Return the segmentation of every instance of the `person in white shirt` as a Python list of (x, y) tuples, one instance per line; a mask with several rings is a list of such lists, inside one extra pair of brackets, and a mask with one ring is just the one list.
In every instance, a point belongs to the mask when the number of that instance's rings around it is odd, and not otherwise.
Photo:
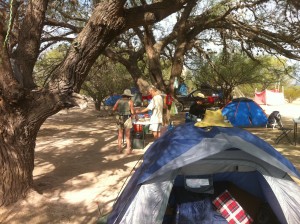
[(153, 134), (154, 139), (156, 139), (160, 137), (162, 124), (163, 124), (163, 99), (159, 92), (157, 88), (153, 86), (150, 86), (148, 89), (149, 94), (153, 95), (152, 96), (152, 99), (147, 107), (147, 108), (144, 109), (139, 111), (136, 111), (136, 113), (144, 113), (150, 110), (152, 111), (152, 114), (150, 120), (150, 125), (149, 130), (151, 130)]

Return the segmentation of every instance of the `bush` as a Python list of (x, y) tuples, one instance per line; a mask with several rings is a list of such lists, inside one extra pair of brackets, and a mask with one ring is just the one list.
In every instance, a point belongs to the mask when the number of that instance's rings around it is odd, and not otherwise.
[(289, 103), (290, 103), (297, 99), (298, 98), (300, 98), (300, 86), (293, 86), (289, 87), (285, 87), (284, 93), (285, 97)]

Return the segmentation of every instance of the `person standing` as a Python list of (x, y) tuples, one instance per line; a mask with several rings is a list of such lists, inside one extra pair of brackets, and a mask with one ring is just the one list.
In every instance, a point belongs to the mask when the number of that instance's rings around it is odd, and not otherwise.
[(132, 149), (131, 148), (131, 138), (130, 134), (131, 134), (132, 123), (131, 116), (135, 114), (133, 101), (131, 99), (132, 95), (130, 90), (129, 89), (125, 89), (123, 93), (121, 98), (116, 102), (113, 108), (113, 111), (117, 111), (118, 113), (117, 117), (118, 131), (118, 152), (121, 153), (122, 151), (122, 144), (124, 132), (125, 130), (126, 146), (127, 144), (126, 150), (126, 154), (130, 154)]
[(152, 97), (152, 99), (147, 107), (147, 108), (136, 112), (139, 113), (144, 113), (150, 110), (152, 111), (152, 115), (150, 118), (150, 123), (149, 130), (151, 130), (153, 134), (154, 139), (156, 139), (160, 137), (162, 124), (163, 124), (163, 99), (159, 92), (157, 88), (153, 86), (150, 86), (148, 90), (149, 93)]

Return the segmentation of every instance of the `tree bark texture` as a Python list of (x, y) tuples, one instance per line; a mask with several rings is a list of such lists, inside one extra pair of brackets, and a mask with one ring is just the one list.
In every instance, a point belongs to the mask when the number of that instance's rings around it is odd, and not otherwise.
[(10, 204), (17, 201), (20, 197), (25, 196), (33, 181), (32, 174), (34, 167), (34, 151), (36, 138), (39, 126), (33, 123), (28, 123), (26, 116), (22, 116), (19, 111), (15, 111), (12, 107), (5, 105), (4, 101), (0, 99), (0, 165), (0, 206)]
[(123, 15), (122, 7), (115, 1), (109, 1), (102, 4), (96, 8), (87, 24), (72, 44), (69, 53), (62, 64), (55, 72), (52, 81), (48, 84), (51, 90), (56, 89), (69, 90), (79, 92), (80, 88), (92, 66), (98, 57), (112, 40), (118, 35), (119, 35), (125, 26), (125, 19)]
[[(116, 0), (102, 1), (95, 9), (90, 19), (82, 31), (75, 40), (70, 48), (66, 57), (50, 77), (47, 88), (31, 91), (35, 85), (32, 78), (32, 71), (37, 59), (45, 13), (49, 0), (32, 0), (27, 2), (29, 7), (23, 21), (18, 46), (13, 54), (22, 76), (23, 80), (17, 80), (13, 70), (7, 47), (3, 47), (6, 33), (4, 29), (4, 21), (0, 19), (0, 145), (0, 206), (10, 204), (25, 196), (33, 182), (32, 173), (34, 166), (34, 152), (37, 133), (45, 120), (62, 109), (80, 104), (86, 100), (77, 94), (97, 57), (103, 52), (108, 44), (118, 35), (127, 29), (147, 23), (153, 23), (159, 21), (182, 7), (187, 0), (165, 1), (142, 8), (130, 10), (124, 9), (125, 0)], [(144, 14), (153, 15), (148, 17)], [(1, 13), (0, 18), (4, 17)]]
[(18, 47), (15, 53), (16, 64), (21, 72), (22, 78), (23, 79), (19, 80), (21, 85), (22, 85), (26, 88), (31, 89), (35, 87), (32, 74), (35, 63), (39, 54), (40, 40), (41, 36), (41, 32), (43, 28), (43, 24), (45, 17), (45, 13), (47, 9), (48, 0), (32, 0), (28, 2), (28, 5), (24, 19), (19, 35)]
[(165, 88), (164, 81), (162, 78), (162, 71), (160, 61), (160, 54), (161, 52), (156, 49), (155, 46), (156, 41), (155, 40), (151, 27), (145, 27), (145, 31), (144, 42), (146, 52), (148, 60), (149, 70), (149, 75), (153, 84), (159, 88), (157, 89), (163, 90), (165, 93)]

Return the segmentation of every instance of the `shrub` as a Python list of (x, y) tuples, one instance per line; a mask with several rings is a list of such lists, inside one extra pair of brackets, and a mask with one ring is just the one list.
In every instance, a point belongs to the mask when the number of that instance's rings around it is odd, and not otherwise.
[(298, 98), (300, 98), (300, 86), (292, 86), (288, 87), (285, 87), (284, 93), (285, 97), (289, 103), (290, 103), (297, 99)]

